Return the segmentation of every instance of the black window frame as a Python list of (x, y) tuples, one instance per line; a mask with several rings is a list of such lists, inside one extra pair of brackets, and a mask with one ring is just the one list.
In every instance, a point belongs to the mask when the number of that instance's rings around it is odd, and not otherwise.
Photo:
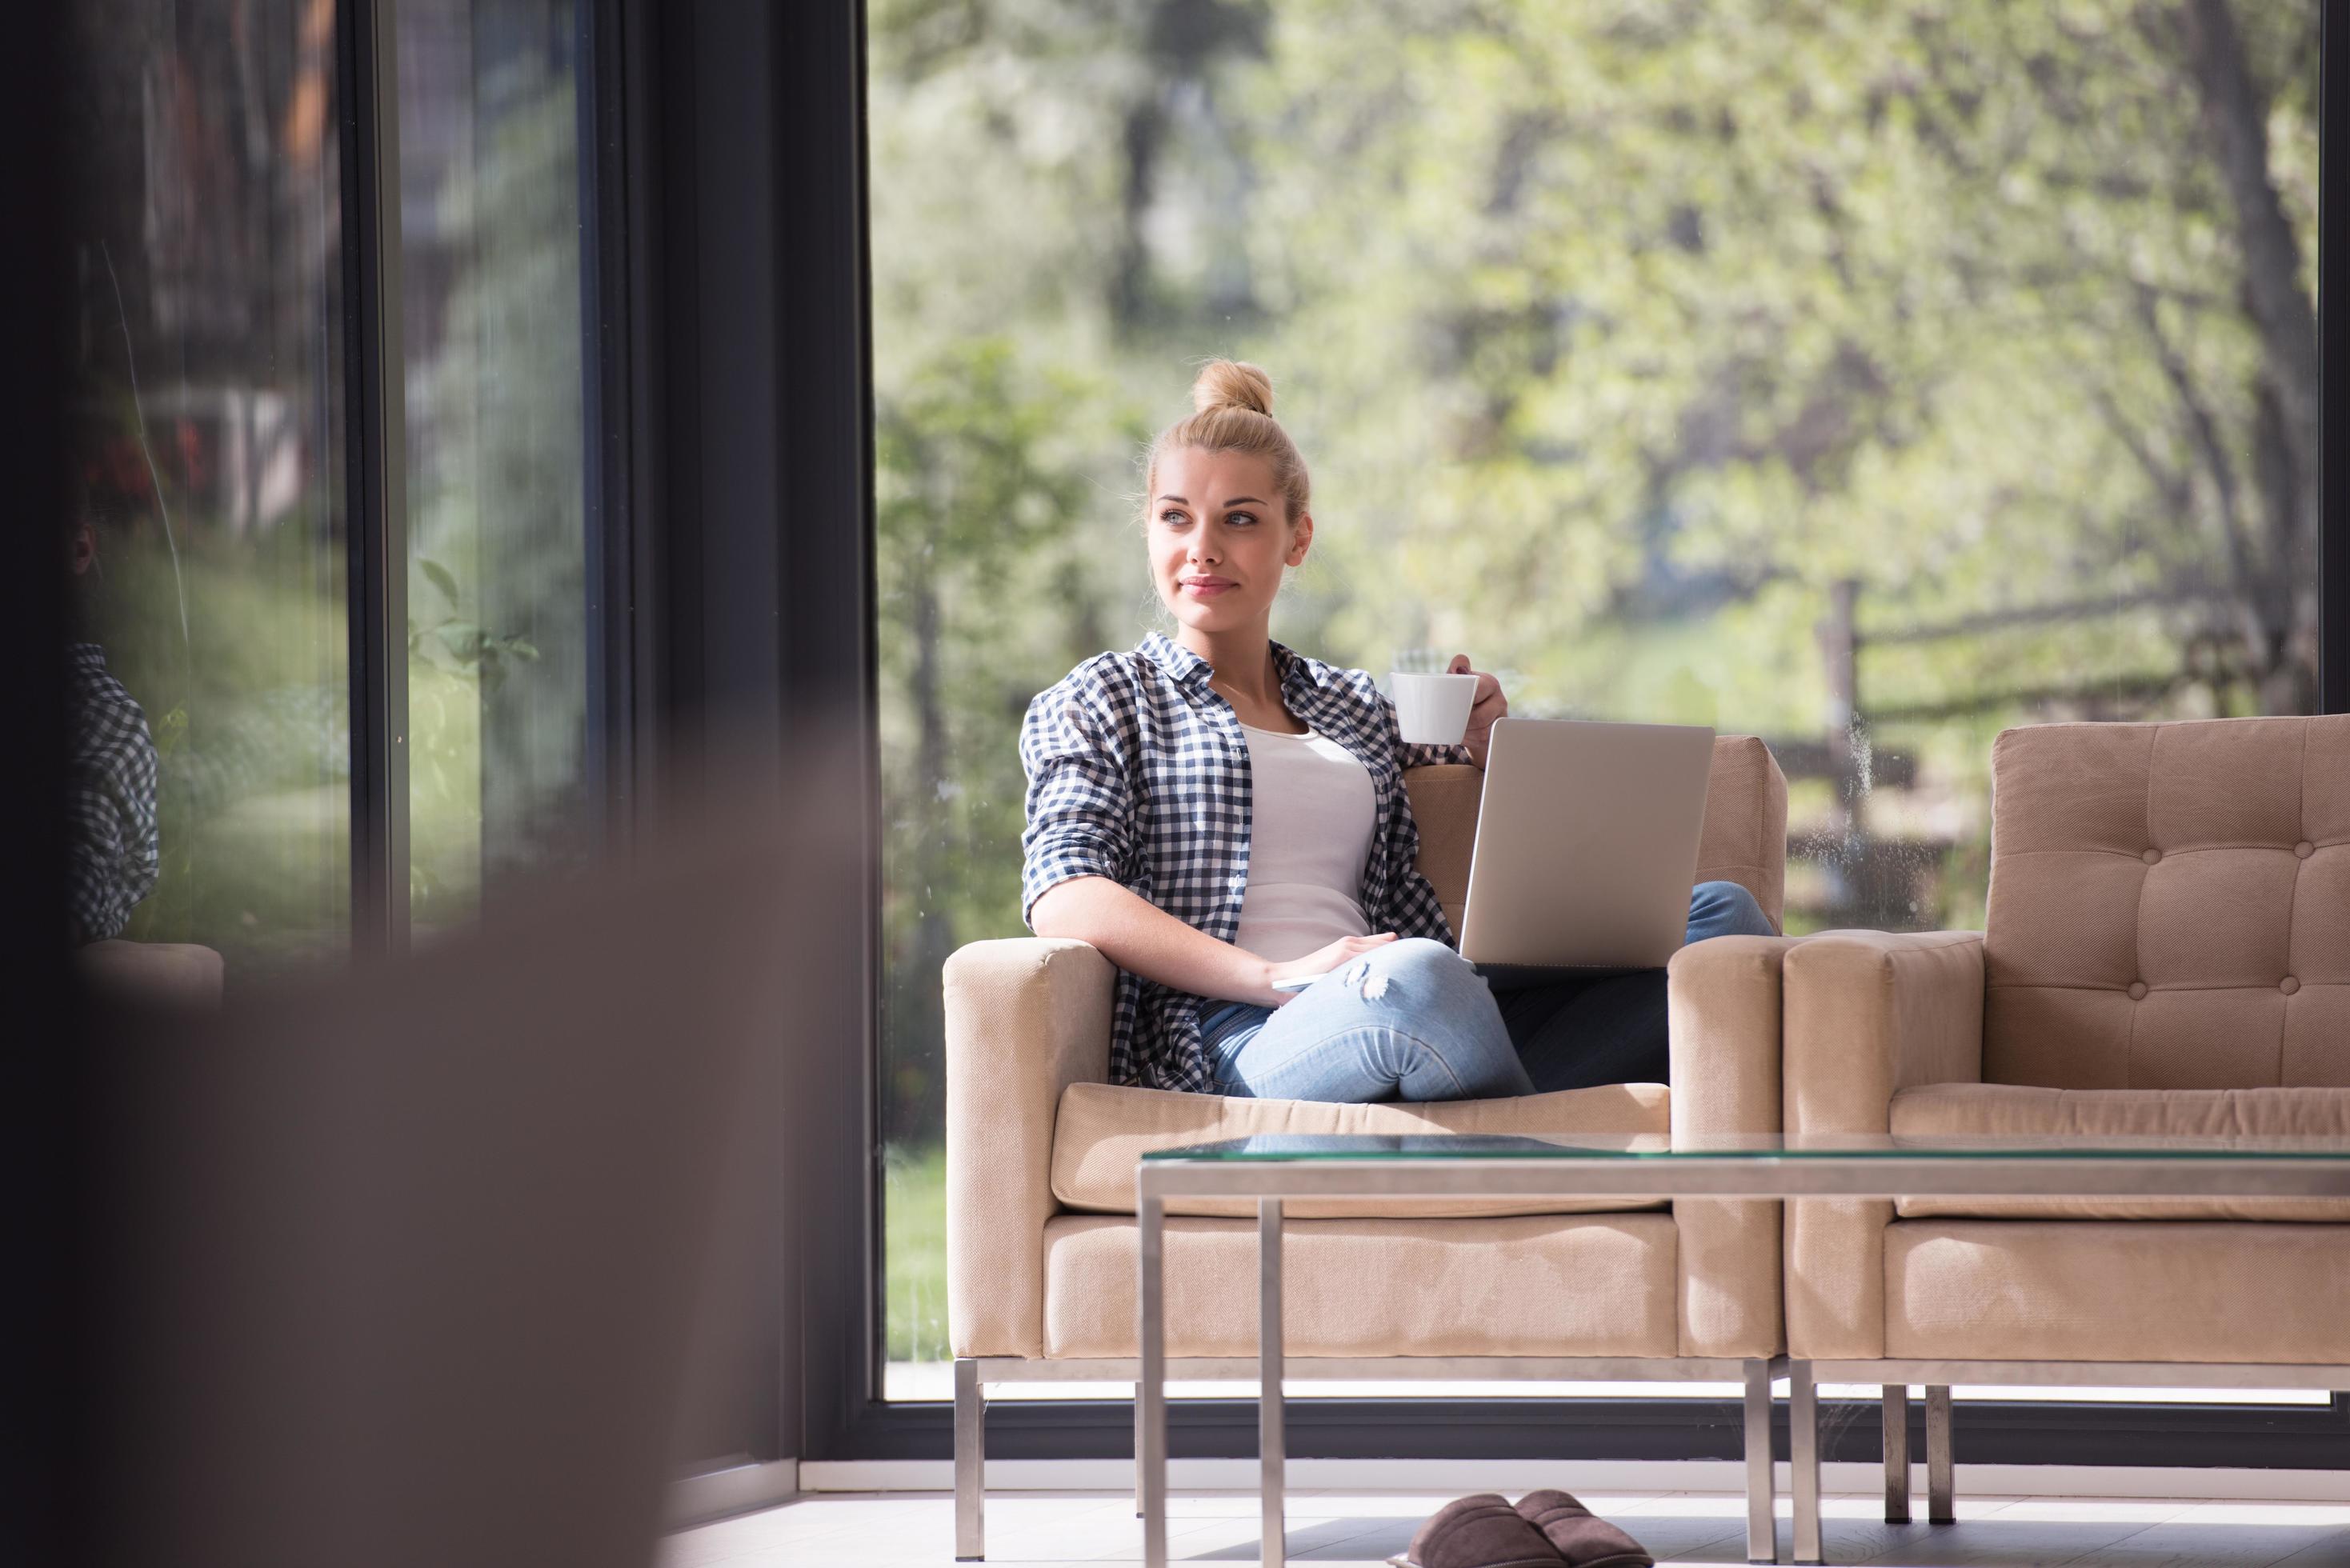
[[(12, 1088), (0, 1101), (0, 1239), (22, 1284), (4, 1314), (15, 1355), (0, 1424), (19, 1460), (0, 1481), (0, 1520), (25, 1561), (65, 1561), (88, 1541), (87, 1522), (106, 1503), (89, 1464), (99, 1438), (88, 1397), (99, 1346), (92, 1327), (105, 1296), (90, 1275), (83, 1223), (101, 1189), (86, 1154), (87, 1126), (99, 1085), (88, 1057), (86, 1002), (74, 979), (65, 909), (68, 876), (63, 835), (19, 828), (0, 871), (0, 974), (18, 1019), (37, 1021), (11, 1052)], [(66, 345), (58, 329), (74, 298), (62, 243), (67, 204), (57, 134), (64, 109), (65, 31), (58, 7), (37, 6), (16, 19), (0, 62), (0, 202), (12, 216), (0, 239), (0, 478), (23, 517), (60, 516), (67, 487), (56, 456), (65, 442)], [(28, 525), (0, 533), (0, 659), (20, 677), (12, 691), (9, 765), (0, 769), (0, 801), (13, 825), (53, 823), (67, 790), (66, 617), (53, 533)]]
[(405, 631), (407, 614), (406, 421), (395, 0), (339, 0), (336, 16), (344, 306), (344, 449), (350, 766), (350, 941), (354, 955), (379, 956), (405, 950), (409, 923), (409, 790)]
[[(343, 313), (343, 499), (347, 522), (350, 742), (351, 950), (357, 957), (404, 952), (409, 936), (410, 830), (407, 662), (408, 512), (400, 128), (397, 88), (399, 0), (336, 0)], [(644, 175), (631, 166), (623, 78), (629, 54), (627, 8), (616, 0), (574, 0), (579, 223), (581, 433), (587, 693), (584, 797), (591, 839), (623, 844), (660, 745), (660, 665), (639, 600), (657, 579), (656, 534), (637, 520), (653, 514), (643, 486), (660, 449), (644, 429), (649, 411), (660, 406), (644, 380), (645, 318), (633, 306), (651, 293), (631, 202)]]

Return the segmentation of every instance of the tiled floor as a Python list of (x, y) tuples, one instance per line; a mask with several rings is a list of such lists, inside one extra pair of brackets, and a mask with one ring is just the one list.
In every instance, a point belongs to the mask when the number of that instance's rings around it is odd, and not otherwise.
[[(2350, 1504), (2134, 1500), (1961, 1498), (1957, 1524), (1885, 1526), (1878, 1498), (1830, 1497), (1825, 1507), (1829, 1562), (1841, 1564), (2043, 1568), (2113, 1564), (2134, 1568), (2310, 1568), (2350, 1564)], [(886, 1568), (952, 1563), (952, 1499), (942, 1494), (822, 1495), (675, 1535), (666, 1542), (660, 1568)], [(991, 1494), (986, 1506), (990, 1563), (1139, 1563), (1141, 1539), (1129, 1495), (1097, 1492)], [(1375, 1565), (1405, 1548), (1419, 1522), (1453, 1494), (1413, 1496), (1331, 1490), (1291, 1493), (1288, 1504), (1291, 1562)], [(1585, 1502), (1633, 1534), (1660, 1562), (1743, 1563), (1742, 1499), (1721, 1493), (1588, 1494)], [(1180, 1493), (1170, 1503), (1170, 1558), (1179, 1563), (1253, 1563), (1259, 1560), (1255, 1496), (1250, 1492)], [(1783, 1559), (1792, 1553), (1784, 1499), (1779, 1530)]]

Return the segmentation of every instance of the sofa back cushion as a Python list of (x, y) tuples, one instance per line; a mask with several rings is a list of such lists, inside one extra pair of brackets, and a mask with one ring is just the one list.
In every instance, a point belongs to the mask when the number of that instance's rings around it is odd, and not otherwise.
[(2350, 1085), (2350, 715), (2146, 724), (2063, 724), (2009, 730), (1994, 743), (1992, 864), (1986, 929), (1985, 1081), (2068, 1088), (2221, 1088)]
[[(1783, 904), (1786, 790), (1784, 777), (1765, 743), (1753, 736), (1721, 736), (1715, 740), (1696, 879), (1734, 881), (1751, 892), (1775, 926), (1781, 922)], [(1461, 927), (1483, 780), (1482, 771), (1469, 765), (1434, 765), (1408, 770), (1404, 777), (1420, 841), (1418, 867), (1433, 887), (1449, 922), (1457, 934)]]

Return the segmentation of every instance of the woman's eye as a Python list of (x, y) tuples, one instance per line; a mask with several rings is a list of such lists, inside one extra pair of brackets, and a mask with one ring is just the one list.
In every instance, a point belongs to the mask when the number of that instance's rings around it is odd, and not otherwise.
[(1184, 514), (1178, 511), (1170, 510), (1160, 514), (1160, 521), (1170, 525), (1179, 525), (1185, 521)]
[(1253, 524), (1257, 520), (1253, 515), (1246, 513), (1234, 513), (1228, 515), (1227, 520), (1228, 524), (1245, 525)]

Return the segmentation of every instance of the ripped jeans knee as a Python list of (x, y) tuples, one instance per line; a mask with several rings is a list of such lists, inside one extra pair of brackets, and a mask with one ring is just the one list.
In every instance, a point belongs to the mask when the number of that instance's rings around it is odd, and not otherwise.
[(1338, 981), (1339, 985), (1352, 990), (1365, 1001), (1376, 1001), (1385, 996), (1389, 980), (1384, 970), (1376, 970), (1368, 958), (1358, 958), (1341, 970)]

